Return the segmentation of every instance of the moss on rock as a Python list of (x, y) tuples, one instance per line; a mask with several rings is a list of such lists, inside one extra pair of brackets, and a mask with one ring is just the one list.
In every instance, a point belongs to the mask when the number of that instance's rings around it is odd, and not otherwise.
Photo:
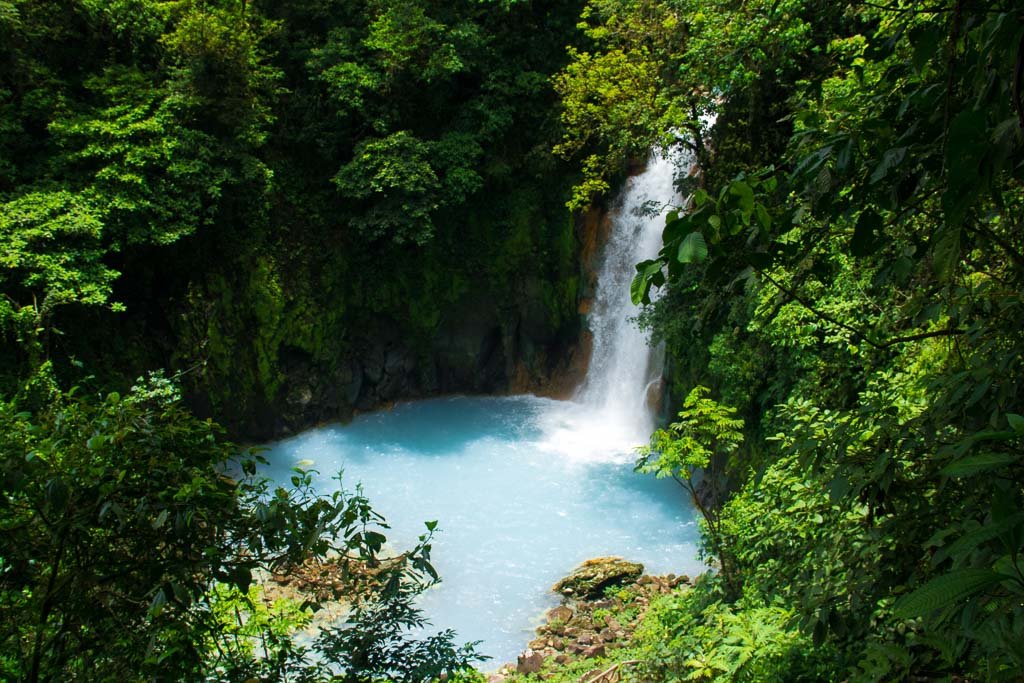
[(643, 574), (644, 568), (642, 564), (631, 562), (619, 557), (600, 557), (585, 561), (570, 574), (555, 584), (552, 590), (561, 594), (581, 598), (599, 597), (607, 587), (629, 583), (634, 581)]

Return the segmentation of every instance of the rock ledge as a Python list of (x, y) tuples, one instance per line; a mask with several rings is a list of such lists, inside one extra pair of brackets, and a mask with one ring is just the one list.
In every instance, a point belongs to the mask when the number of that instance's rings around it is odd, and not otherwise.
[(642, 565), (616, 557), (603, 557), (586, 561), (554, 586), (553, 590), (563, 595), (562, 604), (549, 610), (545, 617), (545, 624), (536, 629), (536, 635), (515, 664), (506, 664), (487, 677), (488, 683), (502, 683), (514, 674), (539, 676), (543, 680), (552, 676), (552, 668), (580, 660), (598, 660), (618, 648), (627, 646), (652, 600), (675, 589), (692, 585), (690, 577), (683, 575), (652, 576), (644, 574)]
[(623, 585), (634, 581), (643, 574), (644, 568), (642, 564), (627, 561), (620, 557), (601, 557), (585, 561), (570, 574), (555, 584), (552, 590), (563, 595), (585, 599), (600, 597), (606, 588), (617, 585)]

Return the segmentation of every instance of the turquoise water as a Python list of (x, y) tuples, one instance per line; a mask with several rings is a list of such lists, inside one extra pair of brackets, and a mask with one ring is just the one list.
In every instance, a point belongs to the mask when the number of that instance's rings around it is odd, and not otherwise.
[(401, 404), (389, 411), (360, 415), (348, 425), (319, 428), (273, 445), (266, 455), (271, 462), (267, 475), (287, 483), (291, 468), (306, 459), (305, 467), (318, 470), (317, 488), (326, 493), (338, 485), (332, 478), (343, 468), (346, 489), (361, 483), (373, 506), (390, 523), (389, 541), (396, 549), (411, 546), (429, 519), (440, 522), (432, 557), (443, 582), (424, 596), (423, 606), (435, 629), (454, 628), (460, 641), (483, 640), (479, 650), (493, 658), (493, 666), (513, 660), (531, 638), (545, 610), (559, 602), (549, 587), (585, 558), (616, 554), (644, 563), (649, 573), (695, 574), (701, 570), (695, 546), (697, 531), (692, 508), (676, 484), (634, 474), (630, 445), (609, 435), (607, 424), (588, 420), (589, 411), (582, 405), (527, 396), (474, 398), (456, 397)]

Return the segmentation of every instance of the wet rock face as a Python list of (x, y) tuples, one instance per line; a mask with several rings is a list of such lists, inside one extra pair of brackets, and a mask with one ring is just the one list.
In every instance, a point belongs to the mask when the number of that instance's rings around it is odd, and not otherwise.
[(460, 304), (457, 315), (448, 316), (440, 322), (431, 346), (433, 369), (437, 390), (442, 393), (455, 391), (490, 392), (498, 390), (507, 384), (505, 356), (507, 351), (504, 347), (502, 332), (502, 319), (494, 302), (481, 294), (465, 298)]
[(352, 416), (353, 397), (358, 395), (361, 385), (362, 371), (352, 363), (340, 362), (333, 367), (326, 367), (312, 359), (308, 353), (289, 347), (284, 347), (279, 358), (282, 379), (280, 397), (276, 403), (269, 407), (274, 420), (257, 424), (255, 428), (235, 429), (246, 435), (257, 437), (271, 437), (288, 433), (307, 425), (334, 420), (345, 420)]
[[(273, 394), (257, 394), (253, 399), (260, 409), (239, 407), (240, 418), (222, 414), (222, 420), (237, 439), (258, 441), (267, 440), (325, 422), (349, 420), (356, 411), (371, 411), (401, 400), (451, 393), (498, 394), (513, 388), (521, 392), (532, 389), (564, 361), (575, 338), (576, 328), (564, 322), (573, 334), (555, 328), (553, 322), (528, 306), (544, 303), (510, 301), (508, 311), (482, 291), (468, 296), (440, 321), (429, 339), (408, 340), (399, 321), (375, 319), (352, 331), (343, 351), (336, 356), (316, 357), (311, 352), (283, 343), (273, 366), (279, 381)], [(521, 376), (514, 383), (511, 373), (518, 368)]]
[(642, 575), (644, 568), (642, 564), (630, 562), (618, 557), (602, 557), (585, 561), (569, 575), (554, 585), (552, 590), (563, 595), (584, 599), (600, 597), (607, 587), (626, 584), (634, 581)]

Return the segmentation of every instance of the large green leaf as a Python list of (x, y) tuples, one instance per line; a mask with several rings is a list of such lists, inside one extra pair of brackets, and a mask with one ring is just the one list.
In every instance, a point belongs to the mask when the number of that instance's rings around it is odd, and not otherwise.
[(983, 171), (985, 155), (990, 147), (985, 112), (976, 110), (970, 110), (959, 113), (951, 122), (947, 136), (946, 157), (946, 172), (947, 186), (942, 198), (942, 202), (947, 224), (953, 226), (959, 226), (963, 221), (969, 209), (978, 199), (983, 188), (983, 179), (986, 175)]
[(662, 275), (662, 264), (660, 261), (648, 260), (636, 265), (637, 273), (631, 282), (630, 291), (631, 299), (634, 304), (650, 303), (649, 294), (652, 285), (659, 286), (663, 283), (664, 279)]
[(690, 226), (692, 221), (691, 216), (687, 215), (680, 217), (670, 214), (666, 221), (666, 225), (663, 231), (662, 237), (663, 243), (667, 244), (680, 239)]
[(677, 256), (678, 261), (682, 263), (689, 263), (700, 262), (706, 259), (708, 254), (708, 249), (704, 237), (700, 232), (694, 231), (687, 235), (680, 244)]
[(941, 52), (938, 48), (942, 40), (946, 37), (946, 33), (941, 26), (933, 24), (924, 24), (914, 28), (910, 36), (910, 43), (913, 47), (912, 63), (915, 70), (920, 73), (930, 61), (941, 57)]
[(753, 190), (748, 183), (740, 180), (731, 182), (729, 190), (730, 194), (737, 197), (740, 210), (743, 214), (749, 218), (754, 209), (755, 199)]
[(1010, 453), (983, 452), (964, 457), (944, 467), (941, 471), (944, 476), (955, 477), (970, 476), (1008, 465), (1020, 460), (1021, 455)]
[(897, 601), (895, 608), (896, 615), (903, 618), (922, 617), (949, 606), (1003, 580), (1007, 577), (987, 569), (964, 569), (951, 572), (935, 578)]
[(965, 534), (951, 544), (939, 550), (932, 558), (932, 564), (936, 566), (949, 558), (960, 558), (981, 544), (996, 538), (1005, 532), (1024, 522), (1024, 512), (1019, 512), (1001, 520), (978, 527)]
[(890, 172), (894, 168), (902, 162), (906, 156), (907, 150), (906, 146), (887, 150), (873, 172), (870, 178), (870, 183), (874, 184), (885, 178)]
[(866, 256), (877, 252), (883, 242), (879, 238), (883, 222), (881, 216), (872, 209), (866, 209), (858, 218), (850, 244), (850, 253), (854, 256)]
[(933, 267), (936, 274), (941, 280), (947, 280), (951, 277), (960, 258), (961, 248), (961, 228), (945, 224), (937, 233), (933, 239)]

